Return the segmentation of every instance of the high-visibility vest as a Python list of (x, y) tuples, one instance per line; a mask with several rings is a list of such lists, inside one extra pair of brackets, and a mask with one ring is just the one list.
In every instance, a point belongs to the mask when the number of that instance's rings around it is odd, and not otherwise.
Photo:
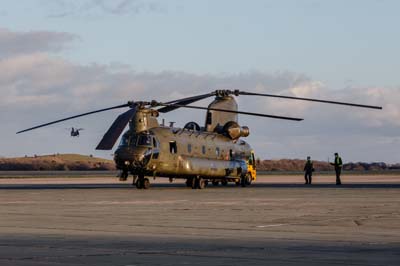
[(341, 159), (338, 155), (336, 158), (335, 156), (335, 165), (338, 166), (342, 166)]

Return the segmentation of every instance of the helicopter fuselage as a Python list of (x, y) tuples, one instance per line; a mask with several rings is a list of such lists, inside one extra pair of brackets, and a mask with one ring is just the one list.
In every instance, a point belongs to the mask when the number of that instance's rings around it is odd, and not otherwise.
[[(128, 130), (123, 136), (120, 144), (115, 153), (114, 159), (118, 169), (129, 172), (135, 175), (141, 175), (176, 178), (188, 178), (201, 177), (207, 179), (224, 179), (222, 178), (238, 179), (249, 172), (249, 168), (254, 168), (254, 154), (249, 144), (242, 140), (234, 141), (224, 135), (216, 133), (203, 131), (199, 131), (183, 128), (175, 128), (160, 126), (152, 128), (147, 131), (137, 133), (132, 130)], [(255, 170), (252, 176), (252, 180), (256, 179)]]

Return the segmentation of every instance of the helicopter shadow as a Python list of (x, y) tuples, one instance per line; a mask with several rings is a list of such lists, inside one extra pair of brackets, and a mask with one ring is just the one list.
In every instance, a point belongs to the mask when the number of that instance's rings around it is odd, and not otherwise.
[[(210, 190), (239, 189), (400, 189), (400, 183), (351, 183), (338, 186), (334, 184), (315, 184), (311, 185), (299, 184), (277, 183), (258, 183), (244, 188), (235, 185), (221, 186), (209, 186), (205, 189)], [(97, 189), (137, 189), (130, 184), (125, 183), (123, 184), (6, 184), (0, 185), (0, 190), (55, 190), (80, 189), (84, 190)], [(190, 189), (184, 184), (172, 183), (158, 183), (152, 184), (152, 188), (175, 188)]]
[(343, 188), (344, 189), (384, 189), (393, 188), (400, 189), (400, 183), (345, 183), (341, 185), (331, 184), (317, 184), (307, 185), (298, 183), (294, 184), (282, 183), (263, 183), (251, 185), (252, 188), (292, 188), (315, 189), (333, 189), (331, 188), (339, 189)]

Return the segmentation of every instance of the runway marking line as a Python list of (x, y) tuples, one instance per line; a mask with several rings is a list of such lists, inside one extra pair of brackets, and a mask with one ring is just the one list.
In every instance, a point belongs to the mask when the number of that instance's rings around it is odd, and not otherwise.
[(260, 228), (273, 227), (277, 227), (282, 226), (289, 225), (291, 224), (272, 224), (268, 225), (262, 225), (256, 226), (256, 228)]

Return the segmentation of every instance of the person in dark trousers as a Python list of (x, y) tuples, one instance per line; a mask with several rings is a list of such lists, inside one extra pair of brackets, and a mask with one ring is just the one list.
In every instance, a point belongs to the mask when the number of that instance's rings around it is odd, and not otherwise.
[(336, 185), (341, 185), (341, 181), (340, 177), (343, 164), (342, 161), (341, 157), (337, 154), (339, 153), (335, 153), (335, 158), (333, 163), (330, 164), (335, 167), (336, 177)]
[(311, 184), (312, 182), (312, 173), (314, 170), (313, 166), (313, 162), (311, 160), (310, 156), (308, 156), (304, 168), (305, 176), (305, 184)]

